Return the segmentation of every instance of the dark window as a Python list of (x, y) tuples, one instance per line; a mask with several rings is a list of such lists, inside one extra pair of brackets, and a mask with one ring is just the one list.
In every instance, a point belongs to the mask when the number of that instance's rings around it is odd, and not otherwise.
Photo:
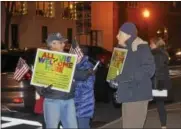
[(67, 30), (67, 34), (68, 42), (71, 43), (72, 41), (72, 28), (68, 28)]
[(42, 42), (45, 43), (47, 38), (47, 35), (48, 31), (47, 26), (42, 26)]
[(12, 24), (11, 27), (11, 40), (12, 46), (10, 47), (15, 48), (19, 48), (18, 37), (19, 37), (18, 34), (18, 24)]

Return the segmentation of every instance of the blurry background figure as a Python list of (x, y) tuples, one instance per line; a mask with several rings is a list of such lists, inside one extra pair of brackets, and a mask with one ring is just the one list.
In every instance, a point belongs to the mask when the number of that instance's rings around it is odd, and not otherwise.
[[(153, 80), (153, 89), (164, 90), (169, 90), (171, 87), (171, 81), (169, 77), (169, 71), (168, 66), (169, 60), (169, 56), (165, 48), (165, 43), (163, 39), (157, 37), (150, 39), (150, 46), (152, 50), (152, 53), (154, 57), (156, 68), (155, 74), (152, 80)], [(157, 108), (159, 115), (160, 120), (162, 128), (164, 129), (166, 128), (167, 114), (164, 105), (164, 99), (165, 101), (166, 97), (154, 97), (155, 101), (156, 99)]]

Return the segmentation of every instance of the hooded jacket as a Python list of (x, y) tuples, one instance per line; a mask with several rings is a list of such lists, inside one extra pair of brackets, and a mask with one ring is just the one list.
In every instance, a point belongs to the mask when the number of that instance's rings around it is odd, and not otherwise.
[[(96, 76), (92, 75), (80, 80), (75, 79), (74, 85), (73, 85), (75, 88), (75, 96), (74, 100), (75, 100), (76, 113), (78, 118), (87, 117), (93, 117), (94, 111), (95, 100), (94, 97), (94, 87), (95, 77)], [(86, 56), (84, 56), (80, 63), (77, 64), (76, 69), (79, 70), (87, 70), (94, 67), (93, 66), (88, 60), (88, 57)]]
[(149, 47), (147, 42), (142, 40), (141, 38), (137, 37), (137, 31), (135, 25), (131, 23), (125, 23), (120, 29), (120, 31), (122, 31), (126, 33), (131, 35), (131, 37), (126, 41), (126, 45), (128, 45), (124, 48), (128, 50), (128, 51), (124, 66), (122, 73), (115, 78), (114, 81), (117, 82), (118, 86), (116, 94), (117, 98), (116, 99), (118, 103), (129, 102), (134, 102), (138, 101), (151, 100), (152, 98), (152, 84), (151, 79), (155, 72), (155, 66), (154, 59), (151, 53), (151, 51)]

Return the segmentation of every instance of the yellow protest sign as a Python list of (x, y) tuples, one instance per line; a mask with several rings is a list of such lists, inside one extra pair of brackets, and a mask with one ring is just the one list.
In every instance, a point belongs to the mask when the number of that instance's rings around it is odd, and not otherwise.
[(108, 72), (107, 79), (105, 80), (109, 81), (113, 79), (118, 75), (121, 74), (123, 69), (125, 60), (127, 55), (127, 49), (118, 48), (114, 48), (113, 53), (112, 55), (110, 64)]
[(43, 87), (47, 87), (49, 85), (53, 85), (52, 88), (53, 89), (65, 92), (69, 92), (71, 88), (72, 81), (75, 69), (77, 58), (77, 56), (72, 54), (65, 53), (52, 51), (42, 49), (38, 49), (37, 52), (35, 61), (34, 66), (33, 73), (31, 81), (31, 84), (37, 86)]

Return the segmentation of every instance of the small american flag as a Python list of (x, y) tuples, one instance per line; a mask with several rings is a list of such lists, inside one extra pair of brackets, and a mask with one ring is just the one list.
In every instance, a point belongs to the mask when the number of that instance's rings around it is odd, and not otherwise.
[(16, 81), (20, 81), (23, 77), (30, 69), (30, 68), (25, 61), (25, 60), (20, 57), (17, 64), (14, 74), (14, 77), (13, 77)]
[(84, 55), (78, 44), (79, 43), (76, 43), (76, 40), (72, 41), (76, 44), (75, 47), (73, 47), (73, 44), (71, 47), (69, 53), (74, 54), (75, 54), (79, 57), (77, 59), (77, 63), (79, 63), (82, 59)]

